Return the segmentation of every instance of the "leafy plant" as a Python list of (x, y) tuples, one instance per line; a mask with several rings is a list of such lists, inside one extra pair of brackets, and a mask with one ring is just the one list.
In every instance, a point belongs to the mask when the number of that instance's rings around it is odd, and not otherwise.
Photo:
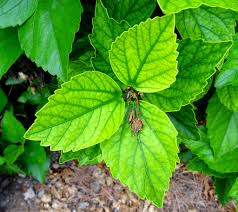
[(43, 147), (40, 146), (38, 142), (26, 141), (23, 137), (26, 131), (24, 127), (20, 121), (16, 118), (13, 112), (13, 108), (7, 105), (8, 101), (6, 96), (4, 92), (0, 89), (1, 97), (1, 113), (4, 112), (1, 123), (0, 152), (0, 173), (5, 172), (9, 174), (17, 173), (24, 174), (22, 175), (28, 174), (33, 176), (41, 182), (43, 182), (48, 170), (49, 166), (49, 158), (45, 151)]
[[(10, 67), (23, 52), (35, 63), (49, 73), (58, 77), (58, 84), (62, 84), (36, 114), (37, 118), (25, 134), (25, 139), (40, 141), (41, 146), (49, 146), (52, 151), (61, 150), (60, 162), (77, 159), (81, 165), (97, 163), (104, 160), (114, 176), (142, 198), (147, 198), (160, 208), (162, 206), (164, 194), (169, 186), (169, 181), (179, 159), (179, 148), (182, 158), (189, 155), (188, 168), (213, 176), (215, 186), (220, 200), (224, 204), (231, 199), (237, 200), (238, 146), (238, 66), (237, 62), (238, 38), (236, 25), (238, 6), (238, 1), (204, 0), (159, 0), (156, 7), (156, 0), (144, 1), (146, 0), (131, 1), (97, 0), (96, 5), (77, 0), (55, 1), (29, 1), (29, 7), (24, 7), (24, 1), (12, 8), (13, 1), (8, 0), (9, 13), (15, 14), (16, 7), (25, 11), (8, 19), (8, 14), (2, 14), (0, 51), (4, 55), (1, 60), (0, 76), (4, 75)], [(38, 143), (28, 141), (25, 155), (33, 149), (31, 157), (25, 157), (24, 162), (29, 165), (29, 170), (35, 170), (35, 157), (42, 164), (41, 169), (45, 168), (46, 157), (37, 157), (44, 152), (37, 147)], [(40, 104), (51, 94), (47, 88), (33, 98), (29, 88), (17, 100), (23, 103)], [(20, 151), (12, 144), (4, 155), (18, 155)], [(20, 126), (15, 132), (9, 135), (9, 139), (22, 130)], [(7, 99), (1, 96), (0, 109)], [(0, 157), (0, 164), (4, 164), (6, 159)], [(6, 27), (21, 25), (16, 28), (6, 28)], [(90, 20), (93, 15), (92, 26)]]

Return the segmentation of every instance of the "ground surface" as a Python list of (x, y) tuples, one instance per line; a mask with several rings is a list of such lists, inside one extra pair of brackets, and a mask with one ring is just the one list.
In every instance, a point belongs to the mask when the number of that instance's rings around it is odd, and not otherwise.
[(231, 203), (228, 207), (223, 208), (217, 203), (211, 183), (209, 178), (205, 176), (187, 171), (183, 165), (179, 165), (171, 181), (170, 190), (166, 195), (165, 201), (163, 209), (159, 209), (147, 201), (140, 200), (117, 181), (112, 178), (108, 170), (103, 164), (98, 166), (87, 166), (79, 168), (74, 162), (61, 166), (56, 163), (53, 164), (45, 184), (40, 184), (31, 178), (18, 176), (12, 177), (4, 176), (0, 176), (0, 212), (6, 212), (40, 211), (67, 212), (92, 211), (109, 212), (132, 212), (137, 211), (141, 212), (168, 211), (177, 211), (182, 212), (187, 211), (191, 212), (202, 211), (216, 212), (223, 211), (235, 211)]

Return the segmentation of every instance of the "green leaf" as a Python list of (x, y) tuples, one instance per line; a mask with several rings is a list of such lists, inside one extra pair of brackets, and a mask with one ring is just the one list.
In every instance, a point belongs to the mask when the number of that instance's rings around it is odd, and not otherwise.
[(125, 20), (132, 26), (145, 20), (150, 17), (152, 13), (155, 8), (156, 2), (156, 0), (125, 0), (121, 1), (115, 0), (103, 0), (103, 3), (107, 9), (110, 16), (119, 22), (123, 20)]
[(189, 106), (182, 107), (180, 111), (172, 113), (167, 114), (178, 132), (178, 138), (182, 140), (185, 139), (190, 139), (197, 140), (200, 138), (197, 127), (196, 128), (197, 122), (193, 108), (191, 105), (187, 105)]
[(4, 164), (5, 162), (5, 158), (0, 156), (0, 166)]
[(230, 197), (238, 202), (238, 178), (236, 178), (236, 180), (232, 186), (228, 194)]
[[(227, 67), (226, 64), (228, 63), (225, 63), (224, 67), (226, 67), (229, 69), (222, 69), (225, 71), (220, 72), (216, 79), (215, 86), (218, 88), (220, 88), (227, 85), (238, 85), (238, 61), (238, 56), (236, 59), (235, 57), (233, 61), (232, 62), (231, 67)], [(238, 50), (237, 53), (238, 55)]]
[(102, 155), (100, 147), (100, 145), (99, 144), (88, 148), (80, 150), (76, 152), (72, 152), (72, 151), (64, 153), (62, 151), (61, 153), (59, 161), (61, 165), (62, 164), (71, 160), (76, 160), (78, 161), (80, 165), (87, 165), (96, 164), (102, 161)]
[(67, 81), (67, 74), (69, 59), (69, 54), (71, 50), (75, 34), (78, 31), (80, 23), (81, 15), (83, 11), (80, 1), (76, 0), (66, 0), (64, 1), (57, 0), (53, 1), (39, 1), (38, 5), (34, 14), (24, 25), (19, 28), (19, 37), (21, 45), (25, 52), (27, 56), (33, 60), (37, 65), (42, 67), (44, 70), (49, 71), (52, 75), (56, 75), (62, 79)]
[(45, 178), (49, 169), (50, 165), (50, 160), (48, 156), (47, 157), (47, 161), (46, 159), (44, 163), (34, 164), (29, 164), (27, 168), (28, 169), (28, 173), (29, 173), (34, 177), (41, 183), (43, 183), (45, 180)]
[(217, 93), (220, 100), (222, 104), (226, 106), (229, 109), (234, 111), (238, 111), (238, 70), (237, 65), (238, 65), (237, 61), (238, 47), (238, 35), (237, 33), (234, 37), (234, 42), (227, 59), (221, 71), (217, 77), (215, 84), (217, 88)]
[(24, 134), (26, 131), (24, 127), (21, 123), (21, 122), (17, 120), (12, 111), (5, 111), (5, 113), (4, 113), (1, 126), (2, 126), (2, 138), (5, 140), (13, 143), (24, 142)]
[(217, 77), (215, 82), (215, 86), (216, 88), (220, 88), (227, 85), (238, 85), (238, 34), (236, 34), (233, 38), (233, 44), (232, 48), (231, 48), (226, 61), (223, 66), (221, 71)]
[(95, 16), (93, 19), (93, 29), (92, 34), (89, 38), (96, 51), (96, 57), (92, 59), (93, 65), (95, 69), (95, 70), (103, 72), (109, 74), (114, 80), (115, 76), (112, 70), (109, 60), (109, 50), (111, 49), (111, 45), (112, 43), (116, 38), (118, 36), (123, 32), (129, 28), (129, 26), (124, 20), (120, 23), (109, 17), (107, 10), (103, 5), (101, 1), (102, 0), (98, 0), (96, 4), (95, 12)]
[(24, 151), (24, 146), (22, 145), (18, 146), (20, 145), (10, 144), (12, 145), (8, 145), (4, 150), (4, 152), (3, 152), (6, 163), (11, 164), (13, 164)]
[(94, 55), (94, 51), (88, 51), (86, 52), (78, 57), (79, 58), (70, 61), (69, 64), (68, 76), (69, 80), (70, 78), (86, 71), (92, 71), (93, 69), (92, 62), (91, 64), (91, 59)]
[(196, 157), (191, 160), (190, 160), (186, 166), (187, 169), (192, 171), (196, 171), (206, 175), (213, 176), (220, 178), (222, 178), (227, 175), (217, 172), (210, 168), (209, 167), (205, 162), (197, 157)]
[(229, 110), (224, 106), (221, 104), (217, 96), (215, 95), (209, 102), (207, 110), (207, 119), (208, 137), (210, 138), (211, 144), (212, 147), (214, 151), (214, 155), (217, 157), (222, 157), (222, 155), (226, 154), (238, 149), (238, 130), (237, 126), (238, 120), (238, 112), (234, 112)]
[(236, 0), (179, 0), (181, 1), (175, 0), (157, 0), (158, 2), (158, 3), (165, 14), (176, 13), (181, 11), (182, 10), (190, 8), (196, 8), (202, 5), (202, 4), (207, 5), (213, 7), (220, 7), (226, 9), (230, 9), (236, 11), (238, 11), (238, 1)]
[(2, 112), (8, 101), (8, 100), (6, 95), (1, 88), (0, 89), (0, 114)]
[(49, 168), (50, 162), (49, 158), (45, 151), (43, 147), (41, 147), (39, 142), (32, 141), (28, 141), (25, 145), (25, 150), (21, 157), (24, 162), (25, 167), (26, 166), (28, 174), (29, 174), (36, 178), (38, 181), (43, 182), (44, 182), (45, 177)]
[(229, 195), (229, 192), (232, 188), (235, 182), (236, 178), (232, 177), (229, 178), (223, 178), (225, 179), (215, 178), (214, 182), (215, 186), (215, 189), (219, 200), (222, 204), (224, 207), (231, 199)]
[(223, 87), (217, 90), (217, 93), (221, 103), (225, 106), (230, 110), (238, 112), (238, 86), (235, 86), (230, 85)]
[(236, 149), (232, 150), (221, 157), (219, 155), (218, 157), (214, 156), (214, 154), (212, 149), (210, 145), (210, 141), (208, 137), (207, 136), (206, 128), (199, 127), (200, 140), (184, 139), (183, 142), (189, 149), (208, 165), (209, 168), (217, 172), (224, 173), (238, 172), (237, 162), (238, 158), (238, 150)]
[(204, 89), (203, 89), (202, 93), (198, 94), (194, 100), (192, 101), (195, 102), (201, 99), (207, 94), (211, 87), (212, 87), (213, 83), (214, 76), (212, 76), (212, 77), (208, 79), (207, 83), (208, 83)]
[(21, 170), (18, 165), (9, 163), (5, 163), (7, 164), (4, 164), (4, 166), (0, 167), (0, 173), (14, 174), (17, 173), (24, 175), (25, 175), (24, 171)]
[(196, 154), (200, 159), (206, 161), (210, 161), (214, 159), (214, 156), (212, 150), (210, 146), (210, 142), (208, 138), (207, 137), (207, 132), (205, 127), (204, 126), (200, 126), (198, 127), (200, 138), (201, 139), (196, 140), (188, 139), (184, 139), (183, 142), (186, 146), (188, 149), (192, 151), (192, 153)]
[(201, 6), (201, 7), (193, 9), (189, 9), (182, 11), (176, 15), (176, 26), (179, 32), (183, 38), (190, 38), (194, 40), (202, 39), (208, 41), (225, 41), (232, 40), (232, 35), (236, 34), (234, 28), (236, 24), (236, 13), (232, 11), (220, 8), (213, 8), (205, 6)]
[(147, 21), (134, 26), (120, 36), (116, 40), (112, 45), (112, 49), (109, 53), (110, 62), (113, 70), (119, 80), (126, 85), (132, 87), (138, 91), (145, 92), (154, 92), (162, 90), (169, 87), (175, 80), (177, 73), (177, 63), (176, 59), (178, 55), (177, 49), (176, 38), (174, 31), (175, 23), (174, 16), (164, 16), (162, 17), (157, 17), (153, 19), (148, 19)]
[(41, 88), (38, 90), (34, 90), (34, 92), (33, 92), (31, 87), (25, 91), (18, 97), (17, 101), (21, 103), (29, 103), (33, 105), (38, 105), (43, 104), (47, 102), (47, 98), (50, 96), (50, 92), (48, 88), (47, 87)]
[(192, 41), (187, 39), (179, 42), (179, 49), (178, 66), (179, 72), (176, 81), (167, 89), (163, 91), (153, 94), (149, 94), (145, 95), (145, 99), (153, 104), (157, 105), (161, 109), (167, 112), (178, 111), (183, 106), (189, 104), (194, 101), (199, 94), (201, 94), (207, 85), (209, 79), (215, 72), (214, 68), (223, 57), (226, 52), (231, 46), (231, 42), (210, 43), (201, 41), (202, 40)]
[(5, 28), (10, 26), (14, 26), (23, 24), (26, 20), (27, 19), (32, 15), (36, 8), (38, 0), (2, 0), (0, 4), (0, 17), (1, 15), (0, 22), (0, 28)]
[(0, 29), (0, 78), (7, 72), (10, 67), (17, 59), (20, 55), (21, 55), (22, 51), (20, 47), (17, 35), (16, 29), (12, 28), (8, 28), (6, 29)]
[(113, 176), (119, 179), (124, 184), (128, 186), (130, 190), (136, 193), (140, 198), (146, 198), (161, 208), (165, 190), (167, 191), (169, 184), (169, 180), (175, 168), (178, 157), (177, 155), (178, 151), (176, 140), (177, 133), (175, 129), (166, 114), (153, 105), (143, 101), (140, 104), (140, 108), (142, 116), (142, 121), (144, 125), (142, 130), (136, 135), (132, 133), (128, 120), (130, 108), (129, 106), (123, 122), (118, 132), (110, 139), (100, 144), (103, 154), (103, 158), (108, 166), (109, 166)]
[(70, 81), (63, 84), (61, 89), (57, 90), (54, 95), (49, 98), (49, 102), (36, 114), (37, 119), (24, 136), (30, 140), (40, 140), (42, 146), (50, 146), (52, 150), (75, 151), (89, 147), (101, 142), (106, 139), (110, 138), (118, 129), (123, 118), (125, 104), (122, 98), (122, 93), (118, 85), (108, 76), (99, 72), (91, 71), (93, 72), (85, 72), (74, 77)]
[(25, 145), (25, 150), (23, 155), (23, 161), (27, 164), (39, 163), (43, 163), (47, 160), (47, 156), (45, 151), (43, 147), (41, 147), (39, 142), (35, 141), (28, 141)]

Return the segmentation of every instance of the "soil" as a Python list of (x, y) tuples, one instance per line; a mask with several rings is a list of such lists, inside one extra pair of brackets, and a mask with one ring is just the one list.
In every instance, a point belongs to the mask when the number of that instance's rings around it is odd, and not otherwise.
[(79, 212), (83, 211), (110, 212), (168, 212), (172, 211), (185, 212), (194, 212), (198, 211), (205, 212), (236, 211), (232, 202), (224, 208), (218, 203), (210, 178), (201, 174), (188, 171), (182, 163), (178, 165), (171, 181), (170, 188), (165, 197), (164, 205), (163, 209), (159, 209), (148, 201), (139, 199), (139, 198), (116, 180), (112, 178), (108, 169), (104, 164), (90, 166), (78, 167), (75, 162), (71, 162), (64, 165), (60, 165), (56, 162), (54, 162), (44, 185), (39, 183), (31, 177), (17, 176), (10, 177), (5, 175), (0, 176), (0, 211), (3, 212), (40, 212), (47, 211), (58, 212)]

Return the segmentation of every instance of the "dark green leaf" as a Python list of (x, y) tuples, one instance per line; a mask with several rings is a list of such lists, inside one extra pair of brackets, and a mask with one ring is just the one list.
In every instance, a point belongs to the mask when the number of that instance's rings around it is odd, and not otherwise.
[(179, 42), (179, 49), (178, 66), (179, 72), (176, 81), (167, 89), (157, 93), (145, 95), (145, 99), (156, 105), (164, 111), (168, 112), (177, 111), (183, 106), (188, 104), (194, 101), (199, 94), (201, 94), (206, 87), (208, 83), (209, 78), (215, 73), (215, 67), (223, 57), (227, 51), (230, 47), (232, 43), (230, 42), (211, 43), (200, 41), (202, 40), (192, 41), (188, 39)]
[[(18, 40), (17, 33), (16, 29), (12, 28), (8, 28), (6, 29), (0, 29), (0, 78), (7, 72), (10, 67), (17, 59), (21, 54), (22, 52), (20, 45)], [(1, 21), (1, 17), (0, 19)]]
[(207, 110), (207, 120), (208, 136), (210, 140), (211, 144), (211, 148), (212, 147), (214, 151), (214, 155), (217, 157), (222, 157), (223, 154), (229, 153), (235, 150), (238, 150), (238, 124), (238, 112), (234, 112), (229, 110), (224, 106), (221, 104), (217, 96), (215, 95), (209, 102), (209, 104)]
[(183, 140), (184, 139), (188, 139), (199, 140), (200, 137), (198, 131), (197, 126), (196, 128), (197, 122), (195, 116), (195, 114), (191, 105), (187, 105), (189, 106), (182, 107), (180, 111), (176, 112), (170, 113), (168, 115), (173, 124), (177, 130), (179, 139)]
[(38, 181), (43, 182), (44, 182), (45, 177), (49, 168), (50, 162), (49, 158), (45, 151), (43, 147), (41, 147), (39, 142), (33, 141), (28, 141), (25, 146), (25, 150), (23, 154), (22, 155), (22, 160), (23, 160), (27, 170), (28, 174), (29, 174), (36, 178)]
[(38, 1), (39, 0), (2, 0), (0, 3), (0, 28), (5, 28), (10, 26), (14, 26), (23, 24), (26, 20), (28, 18), (32, 15), (36, 8)]
[(235, 182), (236, 178), (225, 178), (223, 179), (219, 178), (215, 178), (214, 182), (215, 184), (215, 189), (218, 196), (219, 201), (224, 205), (228, 203), (231, 199), (229, 195), (229, 191), (230, 191), (232, 187)]
[(13, 164), (24, 151), (24, 147), (23, 145), (19, 145), (11, 144), (12, 145), (8, 145), (4, 150), (4, 152), (3, 152), (6, 163), (11, 164)]
[(1, 88), (0, 89), (0, 114), (2, 112), (8, 101), (8, 100), (6, 95)]
[(72, 151), (64, 153), (62, 151), (61, 154), (59, 161), (62, 164), (68, 161), (72, 160), (76, 160), (78, 161), (80, 165), (85, 165), (96, 164), (102, 161), (102, 155), (100, 147), (100, 145), (96, 145), (76, 152), (72, 152)]
[(193, 9), (184, 10), (177, 14), (176, 15), (176, 26), (179, 32), (183, 38), (190, 38), (194, 40), (202, 39), (206, 41), (227, 41), (232, 40), (232, 36), (236, 33), (234, 28), (236, 24), (236, 13), (232, 11), (220, 8), (213, 8), (205, 6), (201, 6), (201, 7)]
[(26, 131), (24, 127), (21, 123), (21, 122), (16, 119), (12, 111), (5, 111), (5, 113), (4, 113), (1, 126), (2, 126), (2, 138), (7, 141), (15, 143), (22, 142), (24, 141), (24, 134)]
[(95, 69), (95, 70), (103, 72), (108, 74), (114, 79), (116, 78), (111, 68), (111, 66), (109, 60), (109, 52), (108, 52), (111, 48), (111, 44), (116, 38), (118, 36), (123, 32), (129, 28), (129, 25), (124, 21), (120, 23), (116, 22), (114, 19), (110, 18), (105, 7), (103, 5), (101, 1), (102, 0), (98, 0), (96, 5), (95, 12), (95, 16), (93, 19), (93, 29), (92, 34), (90, 37), (91, 42), (94, 47), (96, 51), (96, 57), (92, 59), (93, 65)]
[(148, 17), (149, 18), (152, 13), (154, 9), (156, 4), (156, 0), (120, 0), (122, 1), (114, 0), (103, 0), (104, 5), (107, 9), (110, 16), (111, 17), (115, 19), (119, 22), (123, 20), (125, 20), (132, 26), (135, 24), (140, 23), (141, 21), (145, 21)]
[(45, 71), (49, 71), (52, 75), (56, 75), (64, 80), (68, 79), (67, 75), (69, 59), (69, 54), (71, 50), (75, 34), (78, 31), (83, 10), (81, 4), (79, 0), (64, 0), (46, 1), (40, 0), (34, 14), (24, 25), (19, 28), (19, 37), (21, 45), (25, 52), (27, 56), (33, 60), (37, 65), (42, 67)]

